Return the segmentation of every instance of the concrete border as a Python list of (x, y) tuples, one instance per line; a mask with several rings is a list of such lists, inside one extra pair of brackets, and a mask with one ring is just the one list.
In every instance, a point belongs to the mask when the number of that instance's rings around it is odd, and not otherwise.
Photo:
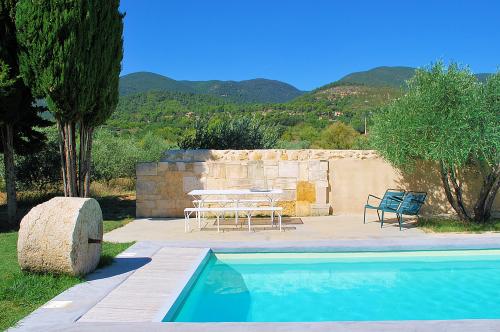
[[(452, 331), (468, 331), (472, 330), (493, 331), (500, 331), (500, 320), (481, 320), (419, 321), (357, 322), (274, 323), (165, 323), (156, 321), (123, 323), (124, 322), (77, 322), (81, 317), (126, 280), (141, 267), (148, 263), (161, 248), (212, 248), (214, 252), (307, 252), (322, 251), (326, 252), (375, 251), (442, 250), (473, 249), (500, 249), (500, 237), (479, 235), (447, 235), (442, 237), (410, 239), (385, 239), (281, 242), (251, 242), (247, 243), (227, 242), (190, 241), (168, 242), (139, 242), (120, 254), (112, 265), (93, 273), (87, 277), (87, 282), (75, 286), (59, 295), (49, 302), (58, 301), (71, 301), (70, 305), (55, 309), (42, 306), (20, 322), (12, 331), (88, 331), (108, 331), (112, 330), (129, 331), (155, 330), (162, 331), (250, 331), (301, 331), (305, 330), (316, 331), (398, 331), (402, 330), (429, 331), (443, 330)], [(178, 294), (185, 292), (199, 267), (191, 270), (190, 274), (184, 281), (184, 286), (178, 289)], [(166, 304), (157, 310), (167, 309)], [(156, 320), (162, 311), (157, 311)], [(175, 306), (176, 300), (170, 307)]]

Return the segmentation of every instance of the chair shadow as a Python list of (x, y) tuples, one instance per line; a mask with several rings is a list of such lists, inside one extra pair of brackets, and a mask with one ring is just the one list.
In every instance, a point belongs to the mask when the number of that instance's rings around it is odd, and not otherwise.
[(109, 278), (136, 270), (149, 263), (153, 260), (148, 257), (126, 257), (122, 258), (118, 257), (117, 256), (111, 264), (105, 267), (98, 269), (84, 278), (89, 281)]
[[(394, 227), (399, 228), (399, 223), (398, 219), (396, 217), (392, 218), (384, 218), (384, 225), (380, 228), (384, 229), (382, 228)], [(407, 219), (409, 220), (404, 220), (403, 224), (401, 226), (402, 230), (409, 229), (417, 228), (417, 220), (415, 219)], [(380, 220), (376, 219), (375, 220), (367, 221), (367, 223), (375, 223), (380, 224)]]

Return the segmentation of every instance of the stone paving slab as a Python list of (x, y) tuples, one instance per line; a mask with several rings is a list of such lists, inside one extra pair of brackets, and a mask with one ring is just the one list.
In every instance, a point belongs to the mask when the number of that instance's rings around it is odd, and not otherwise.
[[(184, 232), (184, 219), (138, 219), (122, 227), (105, 234), (103, 239), (112, 242), (147, 241), (218, 241), (225, 242), (230, 241), (245, 242), (268, 241), (298, 241), (307, 240), (311, 241), (378, 238), (376, 239), (425, 237), (430, 236), (418, 228), (411, 222), (404, 224), (402, 232), (394, 219), (389, 219), (382, 229), (375, 214), (371, 213), (367, 217), (367, 223), (363, 224), (363, 215), (338, 215), (315, 217), (301, 217), (303, 224), (294, 225), (293, 229), (286, 229), (281, 233), (277, 228), (271, 229), (253, 224), (253, 231), (222, 231), (226, 229), (234, 230), (234, 226), (221, 226), (222, 232), (218, 233), (211, 218), (203, 223), (204, 229), (200, 231), (194, 219), (191, 220), (192, 232)], [(247, 223), (243, 223), (244, 228)]]
[(135, 244), (116, 257), (112, 265), (96, 271), (86, 277), (87, 281), (71, 288), (60, 294), (47, 303), (58, 303), (55, 301), (67, 301), (68, 305), (61, 308), (45, 308), (45, 305), (36, 310), (22, 320), (14, 327), (10, 330), (21, 331), (48, 331), (57, 329), (59, 326), (75, 322), (83, 315), (138, 269), (148, 263), (153, 255), (162, 247), (157, 244), (144, 242)]
[(209, 248), (162, 248), (154, 255), (150, 263), (140, 268), (126, 280), (79, 319), (79, 322), (136, 322), (153, 321), (158, 316), (160, 308), (166, 308), (164, 314), (173, 305), (186, 284), (200, 264), (209, 253)]

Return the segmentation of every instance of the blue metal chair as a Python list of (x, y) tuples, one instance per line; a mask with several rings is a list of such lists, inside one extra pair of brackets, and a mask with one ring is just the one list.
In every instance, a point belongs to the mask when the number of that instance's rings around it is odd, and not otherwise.
[(393, 200), (394, 204), (398, 204), (396, 209), (394, 205), (390, 206), (386, 206), (382, 211), (381, 228), (383, 225), (383, 212), (391, 212), (396, 214), (399, 224), (400, 231), (402, 229), (403, 215), (412, 215), (417, 216), (423, 204), (424, 204), (427, 193), (423, 192), (414, 192), (410, 191), (405, 194), (402, 200), (398, 199), (394, 199), (390, 198), (390, 200)]
[[(382, 198), (369, 194), (366, 203), (364, 207), (364, 223), (366, 223), (366, 209), (376, 209), (379, 221), (383, 221), (384, 213), (384, 208), (390, 208), (394, 210), (397, 209), (402, 200), (404, 196), (405, 192), (404, 190), (396, 189), (388, 189)], [(373, 198), (379, 200), (378, 206), (370, 203), (370, 198)], [(382, 215), (381, 217), (379, 211), (382, 211)]]

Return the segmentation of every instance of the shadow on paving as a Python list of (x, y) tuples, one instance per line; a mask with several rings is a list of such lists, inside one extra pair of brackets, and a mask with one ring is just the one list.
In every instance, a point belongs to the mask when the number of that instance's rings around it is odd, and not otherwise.
[(109, 278), (118, 275), (130, 272), (138, 269), (152, 261), (152, 259), (148, 257), (115, 257), (112, 264), (105, 267), (97, 270), (93, 273), (87, 275), (85, 279), (88, 281)]

